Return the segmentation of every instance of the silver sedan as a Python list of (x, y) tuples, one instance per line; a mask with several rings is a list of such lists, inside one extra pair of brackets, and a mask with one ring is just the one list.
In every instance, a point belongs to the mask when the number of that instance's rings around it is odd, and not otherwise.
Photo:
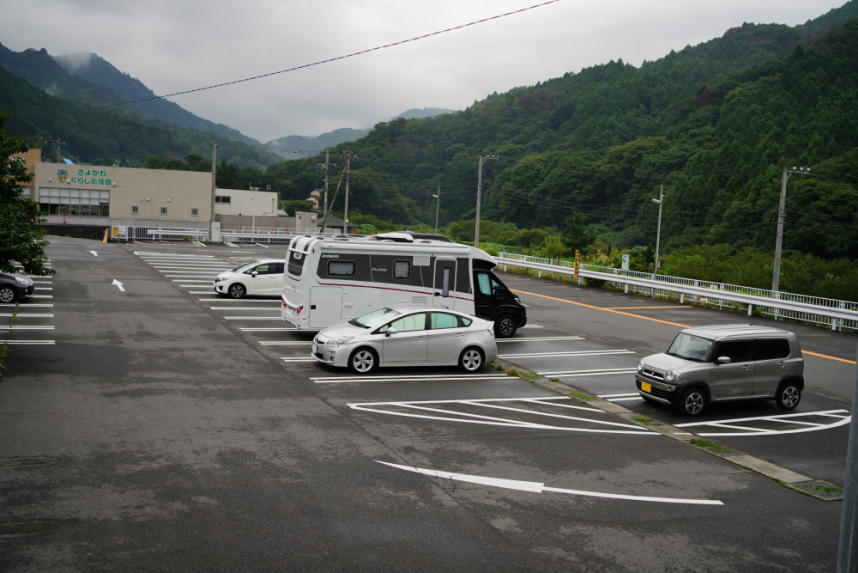
[(312, 356), (318, 361), (331, 366), (347, 367), (357, 374), (369, 374), (380, 366), (456, 365), (468, 372), (473, 372), (496, 358), (497, 350), (492, 322), (456, 311), (423, 306), (399, 306), (390, 308), (382, 308), (355, 319), (324, 329), (313, 339)]

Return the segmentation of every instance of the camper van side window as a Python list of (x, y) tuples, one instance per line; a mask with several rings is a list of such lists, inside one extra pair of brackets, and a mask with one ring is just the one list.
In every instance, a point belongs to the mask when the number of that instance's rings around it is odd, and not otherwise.
[(393, 268), (393, 279), (407, 279), (410, 277), (410, 273), (411, 265), (409, 261), (394, 261)]
[(328, 261), (327, 274), (330, 276), (355, 276), (356, 263), (352, 261)]

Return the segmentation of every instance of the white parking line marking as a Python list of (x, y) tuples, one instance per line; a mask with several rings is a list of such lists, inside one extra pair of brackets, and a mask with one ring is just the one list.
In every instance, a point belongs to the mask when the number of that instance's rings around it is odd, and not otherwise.
[(594, 356), (611, 355), (634, 354), (636, 352), (625, 350), (621, 350), (616, 350), (581, 351), (556, 352), (536, 353), (508, 354), (497, 356), (503, 359), (511, 358), (532, 357), (538, 356), (543, 357), (579, 356)]
[(503, 339), (496, 340), (497, 343), (522, 342), (534, 342), (557, 341), (587, 340), (585, 338), (577, 336), (568, 336), (562, 337), (541, 337), (525, 338)]
[(282, 321), (282, 318), (280, 316), (272, 317), (256, 317), (244, 316), (242, 317), (224, 317), (225, 320), (275, 320)]
[[(843, 426), (850, 423), (852, 417), (847, 410), (830, 410), (826, 411), (807, 412), (781, 415), (752, 417), (681, 424), (676, 424), (677, 428), (688, 428), (698, 426), (708, 426), (716, 428), (737, 429), (743, 431), (733, 432), (718, 432), (696, 433), (702, 437), (708, 437), (729, 436), (733, 437), (754, 436), (765, 436), (800, 433), (819, 431)], [(812, 417), (824, 417), (837, 419), (829, 424), (816, 424), (806, 423), (809, 427), (779, 430), (765, 429), (734, 425), (735, 423), (748, 422), (773, 422), (786, 424), (793, 423), (802, 423), (793, 418)]]
[(504, 375), (474, 375), (442, 376), (437, 375), (435, 376), (383, 376), (335, 377), (311, 378), (316, 384), (339, 383), (374, 382), (392, 382), (427, 381), (431, 380), (446, 381), (477, 380), (517, 380), (517, 378), (511, 377)]
[(231, 307), (223, 307), (219, 306), (217, 307), (209, 307), (213, 310), (237, 310), (260, 311), (269, 311), (267, 312), (278, 311), (279, 313), (279, 308), (270, 308), (248, 307), (239, 306)]
[(135, 251), (134, 254), (144, 258), (148, 257), (161, 258), (201, 258), (214, 259), (214, 255), (188, 254), (174, 253), (142, 251)]
[[(172, 282), (195, 283), (211, 284), (213, 282), (210, 280), (204, 280), (182, 279), (174, 279), (170, 281)], [(187, 285), (179, 285), (182, 286), (189, 286)], [(200, 285), (195, 285), (198, 286)]]
[(537, 325), (526, 325), (520, 328), (525, 329), (529, 329), (544, 328), (543, 326)]
[(298, 330), (294, 327), (288, 328), (240, 328), (241, 331), (264, 331), (268, 332), (281, 331), (279, 332), (286, 331), (294, 331)]
[(255, 243), (255, 245), (263, 248), (269, 248), (268, 246), (260, 244), (261, 243)]
[(307, 358), (284, 358), (286, 357), (280, 359), (285, 362), (316, 362), (316, 361), (313, 357)]
[(0, 326), (0, 330), (54, 330), (55, 326), (21, 326), (15, 325), (17, 326)]
[(258, 341), (259, 345), (272, 346), (308, 346), (313, 343), (310, 341)]
[(638, 400), (644, 400), (644, 398), (640, 396), (636, 396), (638, 397), (621, 398), (611, 399), (607, 401), (616, 402), (620, 402)]
[(40, 290), (51, 291), (54, 290), (50, 287), (34, 287), (34, 290)]
[(599, 398), (605, 399), (612, 398), (628, 397), (635, 396), (639, 396), (639, 394), (637, 393), (623, 393), (621, 394), (598, 395), (596, 396)]
[(199, 241), (193, 241), (193, 243), (201, 247), (206, 247), (206, 245)]
[(32, 281), (36, 284), (52, 284), (52, 281)]
[[(271, 304), (275, 303), (279, 304), (279, 301), (274, 301), (270, 299), (266, 300), (260, 299), (232, 299), (225, 297), (221, 298), (201, 298), (197, 300), (204, 302), (232, 302), (244, 304), (245, 303), (267, 303)], [(212, 294), (209, 292), (205, 294)]]
[[(36, 314), (22, 313), (18, 313), (16, 317), (23, 318), (52, 318), (55, 316), (52, 314)], [(0, 317), (11, 317), (16, 315), (12, 313), (7, 314), (0, 314)]]
[(33, 298), (53, 298), (53, 296), (51, 295), (35, 295), (34, 293)]
[[(210, 294), (210, 291), (189, 291), (189, 294)], [(179, 285), (180, 287), (193, 288), (199, 288), (200, 285)]]
[(724, 506), (723, 502), (715, 500), (672, 498), (645, 496), (637, 496), (547, 487), (544, 483), (505, 479), (446, 472), (384, 462), (375, 459), (376, 462), (390, 467), (433, 477), (508, 489), (533, 493), (540, 493), (547, 492), (622, 500), (680, 504), (703, 505), (711, 505)]
[[(19, 305), (19, 308), (23, 309), (37, 307), (51, 307), (55, 306), (51, 303), (24, 303)], [(7, 304), (0, 304), (0, 307), (14, 307), (17, 305), (13, 303)]]
[(632, 373), (636, 372), (636, 369), (601, 369), (597, 370), (564, 371), (550, 372), (537, 372), (538, 375), (549, 377), (565, 377), (590, 376), (624, 374)]
[(56, 344), (54, 340), (0, 340), (0, 344), (17, 345), (54, 345)]
[(230, 247), (235, 248), (239, 248), (238, 246), (232, 243), (224, 241), (226, 242), (223, 243)]

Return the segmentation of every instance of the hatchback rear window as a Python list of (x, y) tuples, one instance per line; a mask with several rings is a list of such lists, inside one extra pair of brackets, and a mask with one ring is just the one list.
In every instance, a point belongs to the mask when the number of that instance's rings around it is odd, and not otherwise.
[(293, 276), (301, 276), (306, 256), (305, 254), (295, 251), (290, 251), (287, 267), (289, 274)]

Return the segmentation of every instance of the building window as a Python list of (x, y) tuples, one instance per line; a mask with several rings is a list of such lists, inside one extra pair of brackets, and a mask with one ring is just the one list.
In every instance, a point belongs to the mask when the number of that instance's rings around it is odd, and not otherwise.
[(131, 207), (131, 210), (132, 214), (138, 214), (139, 212), (139, 206), (134, 205), (134, 206)]
[(191, 208), (191, 216), (198, 216), (199, 214), (199, 209), (197, 208)]
[(40, 211), (49, 215), (82, 216), (109, 217), (109, 191), (62, 188), (47, 188), (41, 187), (39, 191), (39, 200)]
[(216, 203), (231, 204), (231, 197), (229, 196), (217, 196), (216, 195), (215, 200)]
[(168, 214), (168, 210), (167, 207), (160, 207), (160, 215), (166, 215)]

